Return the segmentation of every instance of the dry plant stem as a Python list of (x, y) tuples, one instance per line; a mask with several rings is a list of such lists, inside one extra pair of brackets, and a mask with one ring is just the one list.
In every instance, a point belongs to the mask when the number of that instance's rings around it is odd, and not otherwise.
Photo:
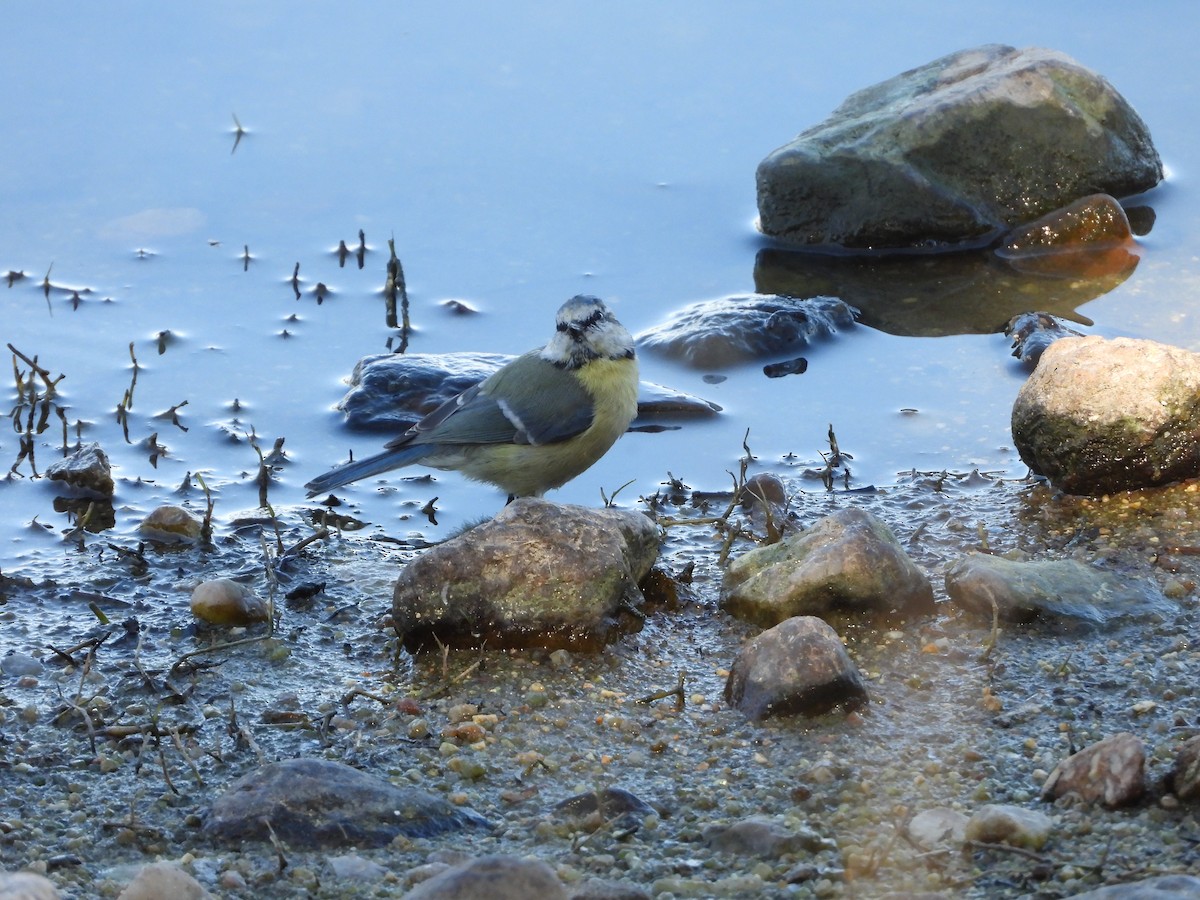
[(355, 697), (361, 696), (375, 701), (383, 705), (389, 705), (391, 701), (383, 696), (369, 692), (359, 687), (354, 687), (341, 698), (341, 702), (343, 706), (349, 706), (351, 702)]
[(288, 548), (280, 554), (281, 558), (294, 556), (309, 545), (317, 541), (327, 539), (331, 533), (326, 526), (322, 525), (320, 529)]
[(82, 719), (88, 731), (90, 749), (93, 754), (97, 753), (96, 738), (96, 729), (90, 715), (87, 711), (78, 701), (79, 695), (76, 700), (68, 699), (62, 692), (60, 687), (58, 692), (61, 700), (69, 709), (79, 715)]
[(200, 484), (204, 493), (206, 502), (206, 511), (201, 526), (200, 536), (202, 545), (206, 547), (212, 547), (212, 521), (215, 503), (212, 498), (211, 492), (206, 483), (203, 477), (200, 473), (196, 473), (196, 477)]
[(232, 697), (230, 697), (230, 720), (227, 726), (227, 731), (234, 739), (236, 744), (239, 748), (245, 746), (254, 752), (260, 764), (266, 763), (266, 757), (249, 730), (238, 722), (236, 711)]
[(171, 780), (164, 750), (160, 742), (157, 747), (161, 770), (166, 784), (172, 793), (178, 796), (180, 793)]
[(636, 479), (631, 479), (617, 488), (610, 497), (607, 495), (602, 487), (600, 491), (604, 508), (611, 508), (614, 504), (616, 498), (619, 493), (626, 488), (635, 483)]
[(1052, 862), (1050, 858), (1024, 848), (1013, 845), (1001, 843), (988, 843), (970, 840), (966, 840), (963, 844), (964, 850), (994, 850), (1021, 856), (1046, 865)]
[(981, 656), (981, 662), (991, 662), (993, 653), (997, 645), (1000, 634), (1000, 617), (999, 604), (995, 597), (989, 594), (992, 610), (992, 624), (990, 633)]
[(188, 765), (192, 772), (198, 786), (203, 787), (205, 783), (194, 761), (186, 750), (181, 737), (180, 730), (178, 727), (171, 727), (170, 732), (173, 742)]
[(676, 697), (676, 709), (682, 709), (685, 702), (684, 688), (685, 678), (685, 673), (681, 672), (678, 676), (678, 684), (673, 688), (660, 690), (635, 700), (634, 702), (638, 704), (649, 704), (661, 699), (669, 697)]
[[(37, 362), (37, 356), (31, 359), (19, 350), (11, 343), (7, 343), (7, 348), (17, 357), (30, 367), (31, 371), (43, 380), (48, 394), (54, 395), (57, 384), (66, 376), (62, 373), (55, 379), (51, 379), (49, 371), (40, 366)], [(14, 360), (14, 372), (16, 369), (16, 365)]]

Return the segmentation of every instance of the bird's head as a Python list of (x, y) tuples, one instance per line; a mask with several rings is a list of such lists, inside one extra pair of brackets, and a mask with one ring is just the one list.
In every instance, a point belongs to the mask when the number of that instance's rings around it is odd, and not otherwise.
[(571, 369), (578, 368), (595, 359), (632, 359), (635, 353), (633, 337), (600, 299), (591, 296), (579, 295), (569, 300), (558, 309), (555, 335), (541, 351), (541, 357), (562, 368)]

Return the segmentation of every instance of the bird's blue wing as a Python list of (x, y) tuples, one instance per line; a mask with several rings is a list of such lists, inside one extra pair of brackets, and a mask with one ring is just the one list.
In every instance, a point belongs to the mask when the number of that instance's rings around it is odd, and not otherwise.
[(507, 443), (544, 444), (566, 440), (586, 430), (592, 422), (594, 411), (591, 397), (572, 374), (553, 365), (534, 352), (518, 358), (482, 382), (443, 404), (387, 446), (391, 449), (409, 444), (446, 444), (459, 445)]

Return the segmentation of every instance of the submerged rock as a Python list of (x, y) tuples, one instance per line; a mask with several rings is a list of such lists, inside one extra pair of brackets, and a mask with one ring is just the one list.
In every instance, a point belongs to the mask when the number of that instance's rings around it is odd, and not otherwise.
[(753, 720), (799, 714), (820, 715), (836, 707), (855, 709), (869, 700), (864, 681), (834, 629), (822, 620), (811, 616), (797, 616), (765, 631), (746, 643), (732, 664), (724, 692), (726, 701)]
[[(462, 352), (443, 354), (387, 354), (364, 357), (355, 367), (350, 380), (351, 387), (338, 405), (352, 427), (403, 431), (448, 400), (488, 377), (514, 357), (496, 354)], [(718, 405), (683, 392), (643, 381), (639, 386), (638, 421), (693, 417), (710, 417), (721, 411)]]
[(646, 817), (656, 813), (654, 807), (636, 795), (622, 788), (611, 787), (575, 795), (558, 803), (554, 809), (556, 817), (566, 819), (582, 830), (592, 832), (602, 827), (608, 827), (620, 830), (636, 829)]
[(1036, 365), (1045, 349), (1053, 342), (1064, 337), (1078, 337), (1083, 335), (1064, 324), (1062, 320), (1047, 312), (1027, 312), (1013, 317), (1008, 323), (1005, 329), (1005, 335), (1012, 339), (1012, 355), (1031, 368)]
[(446, 401), (480, 382), (514, 358), (502, 354), (464, 353), (442, 354), (383, 354), (364, 357), (356, 365), (351, 375), (349, 390), (337, 405), (353, 426), (406, 429)]
[(651, 894), (645, 889), (636, 885), (623, 882), (612, 881), (605, 879), (590, 879), (572, 888), (570, 895), (570, 900), (652, 900)]
[(206, 836), (228, 844), (248, 840), (267, 841), (272, 831), (283, 843), (302, 848), (328, 848), (355, 845), (362, 847), (382, 847), (398, 836), (424, 837), (469, 826), (488, 827), (488, 822), (470, 809), (455, 807), (446, 800), (416, 789), (397, 787), (386, 780), (335, 761), (303, 758), (270, 763), (235, 781), (213, 805), (204, 826)]
[(1006, 230), (1099, 191), (1120, 197), (1148, 190), (1163, 178), (1162, 165), (1143, 120), (1107, 81), (1060, 52), (1037, 48), (1021, 49), (994, 44), (957, 52), (853, 94), (825, 121), (764, 158), (757, 171), (759, 219), (764, 233), (798, 244), (833, 245), (856, 249), (925, 247), (988, 242)]
[(552, 869), (543, 861), (498, 855), (479, 858), (453, 867), (422, 882), (403, 896), (405, 900), (532, 900), (567, 900), (567, 891)]
[(806, 531), (786, 537), (778, 543), (750, 550), (731, 562), (724, 575), (722, 604), (732, 615), (768, 627), (798, 615), (822, 615), (836, 608), (914, 616), (932, 612), (934, 605), (932, 588), (927, 576), (910, 559), (886, 525), (870, 513), (851, 506), (821, 519)]
[(45, 476), (52, 481), (60, 482), (81, 495), (98, 499), (108, 499), (113, 497), (115, 489), (109, 459), (99, 443), (93, 442), (78, 449), (72, 454), (49, 465), (45, 471)]
[(664, 323), (642, 332), (637, 337), (638, 347), (702, 368), (722, 368), (745, 362), (793, 354), (816, 339), (833, 335), (838, 329), (853, 327), (856, 311), (834, 297), (812, 297), (807, 299), (767, 294), (734, 295), (694, 304), (676, 312)]
[(1200, 878), (1190, 875), (1177, 874), (1173, 875), (1161, 875), (1139, 880), (1108, 885), (1092, 890), (1072, 895), (1070, 900), (1200, 900)]
[(423, 553), (404, 568), (394, 588), (393, 615), (396, 630), (410, 650), (438, 641), (444, 645), (597, 649), (619, 633), (639, 624), (622, 618), (622, 606), (641, 606), (642, 598), (638, 584), (648, 574), (658, 554), (659, 530), (646, 515), (610, 508), (596, 510), (526, 497), (511, 502), (493, 519)]
[(1123, 578), (1073, 559), (1018, 561), (988, 554), (973, 553), (947, 566), (944, 585), (952, 603), (990, 621), (994, 603), (1001, 621), (1023, 623), (1038, 619), (1102, 626), (1119, 619), (1165, 612), (1168, 602), (1151, 582)]
[(1131, 733), (1124, 732), (1104, 739), (1081, 750), (1059, 763), (1047, 779), (1042, 789), (1042, 799), (1051, 800), (1071, 796), (1088, 803), (1100, 802), (1107, 807), (1114, 808), (1132, 804), (1141, 798), (1145, 789), (1145, 749), (1142, 741)]
[(1056, 340), (1044, 352), (1038, 365), (1018, 394), (1012, 410), (1012, 435), (1023, 462), (1067, 493), (1096, 495), (1153, 487), (1200, 475), (1200, 354), (1148, 340), (1090, 337)]
[(765, 816), (752, 816), (729, 824), (715, 824), (704, 827), (701, 837), (704, 843), (712, 849), (737, 856), (776, 859), (787, 854), (812, 853), (837, 849), (836, 843), (808, 830), (790, 830), (778, 822)]

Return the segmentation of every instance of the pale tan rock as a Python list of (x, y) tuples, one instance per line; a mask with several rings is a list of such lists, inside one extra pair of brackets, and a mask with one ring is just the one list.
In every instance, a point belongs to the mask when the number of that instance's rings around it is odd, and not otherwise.
[(931, 850), (944, 845), (959, 845), (964, 840), (968, 818), (965, 814), (947, 807), (935, 807), (916, 814), (908, 825), (908, 834), (915, 844), (925, 850)]
[(180, 542), (193, 543), (201, 537), (202, 523), (184, 508), (170, 505), (154, 509), (139, 525), (139, 531), (148, 539), (162, 543)]
[(212, 895), (205, 890), (202, 885), (175, 863), (167, 862), (158, 862), (144, 866), (138, 874), (118, 896), (118, 900), (163, 900), (167, 898), (174, 900), (211, 900)]
[(1024, 462), (1066, 493), (1099, 495), (1159, 486), (1200, 475), (1200, 444), (1194, 438), (1200, 426), (1200, 354), (1151, 340), (1089, 336), (1063, 338), (1050, 344), (1013, 402), (1011, 425), (1014, 444)]
[(30, 872), (0, 873), (0, 900), (59, 900), (60, 894), (54, 884), (43, 876)]
[(1017, 806), (998, 804), (988, 804), (975, 811), (965, 825), (964, 839), (984, 843), (999, 843), (1031, 850), (1041, 849), (1046, 843), (1052, 830), (1052, 821), (1045, 813)]
[(267, 603), (245, 586), (229, 579), (215, 579), (198, 584), (191, 595), (191, 612), (197, 617), (211, 624), (227, 626), (242, 626), (267, 621), (270, 615)]

